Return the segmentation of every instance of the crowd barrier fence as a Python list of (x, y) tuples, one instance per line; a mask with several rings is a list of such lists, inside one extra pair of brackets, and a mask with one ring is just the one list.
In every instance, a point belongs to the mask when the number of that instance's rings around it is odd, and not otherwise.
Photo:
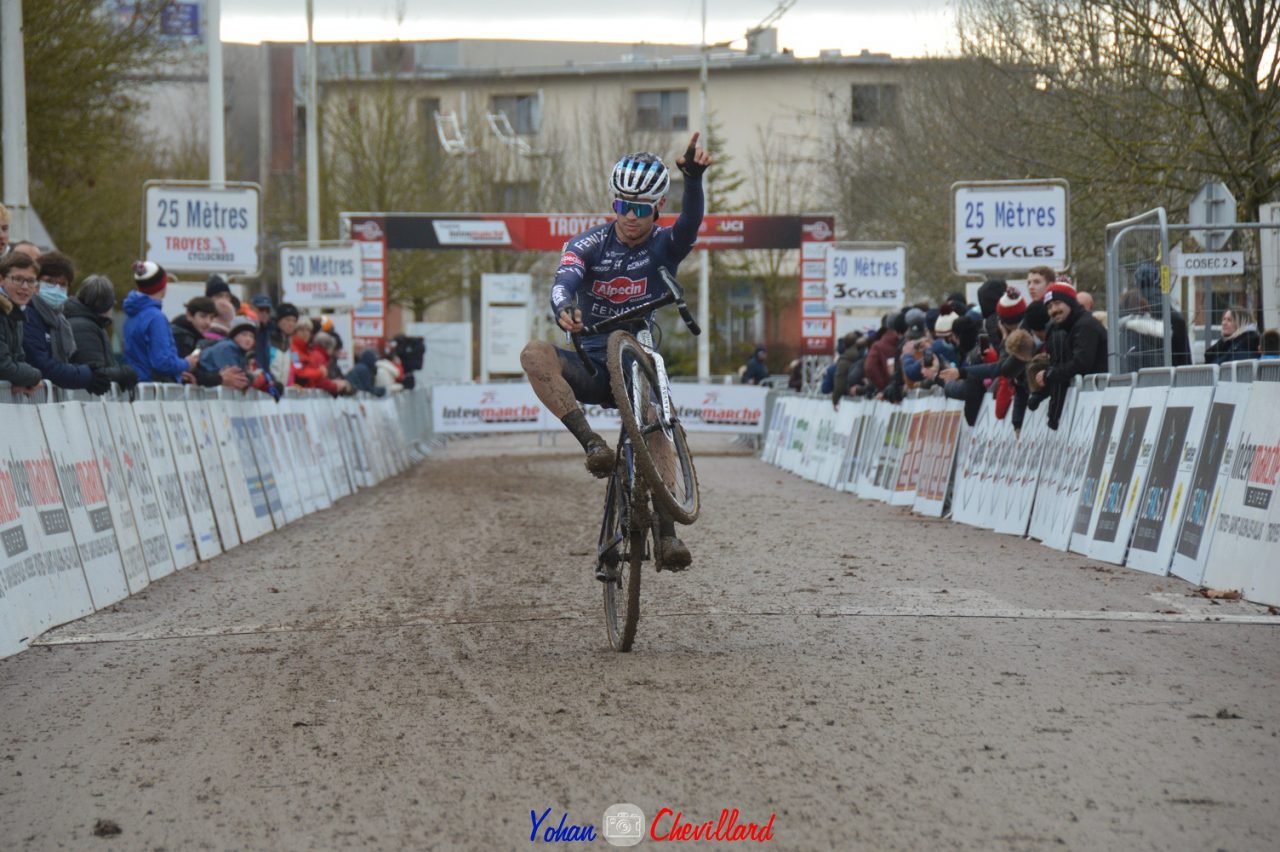
[(963, 421), (961, 404), (935, 391), (912, 391), (901, 404), (846, 398), (836, 410), (828, 398), (781, 393), (769, 406), (761, 459), (812, 481), (864, 498), (912, 508), (916, 513), (1037, 540), (1049, 547), (1163, 576), (1172, 574), (1200, 586), (1239, 590), (1247, 600), (1280, 606), (1280, 499), (1275, 498), (1280, 465), (1280, 361), (1240, 361), (1229, 364), (1147, 369), (1137, 373), (1079, 378), (1068, 393), (1057, 431), (1048, 428), (1047, 402), (1027, 414), (1020, 432), (996, 416), (993, 397), (987, 395), (973, 427)]
[(116, 394), (93, 398), (81, 391), (55, 391), (45, 382), (33, 397), (13, 394), (6, 383), (0, 387), (0, 658), (17, 653), (45, 631), (111, 605), (170, 574), (255, 539), (404, 470), (431, 449), (430, 388), (407, 391), (380, 399), (367, 396), (333, 399), (322, 392), (291, 388), (278, 403), (263, 395), (171, 385), (140, 385), (132, 402)]

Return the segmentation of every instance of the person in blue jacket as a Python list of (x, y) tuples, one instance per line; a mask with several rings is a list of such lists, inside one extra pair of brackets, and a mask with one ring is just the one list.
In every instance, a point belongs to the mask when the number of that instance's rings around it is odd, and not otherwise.
[(75, 347), (74, 334), (63, 312), (69, 286), (74, 277), (74, 268), (70, 258), (58, 252), (46, 252), (39, 260), (39, 289), (25, 313), (23, 340), (23, 346), (27, 361), (41, 371), (44, 377), (60, 388), (90, 391), (100, 395), (110, 389), (110, 380), (85, 365), (72, 363)]
[(191, 371), (200, 358), (200, 351), (194, 351), (184, 359), (178, 355), (170, 324), (163, 314), (162, 303), (168, 281), (167, 273), (156, 262), (140, 261), (133, 266), (136, 290), (126, 297), (123, 304), (126, 320), (124, 328), (124, 358), (136, 371), (140, 382), (194, 382)]
[(254, 352), (258, 333), (258, 324), (250, 318), (241, 316), (236, 318), (231, 325), (228, 337), (209, 346), (200, 352), (200, 366), (215, 374), (228, 367), (236, 367), (243, 371), (253, 379), (257, 379), (257, 371), (252, 370), (248, 360), (250, 354)]

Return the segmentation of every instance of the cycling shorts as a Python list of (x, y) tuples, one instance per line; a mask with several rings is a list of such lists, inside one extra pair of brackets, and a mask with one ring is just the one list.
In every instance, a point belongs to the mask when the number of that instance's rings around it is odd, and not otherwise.
[(561, 373), (570, 386), (576, 399), (581, 403), (609, 408), (615, 408), (611, 385), (604, 352), (597, 353), (587, 352), (587, 357), (596, 368), (596, 375), (590, 375), (575, 351), (567, 350), (556, 347)]

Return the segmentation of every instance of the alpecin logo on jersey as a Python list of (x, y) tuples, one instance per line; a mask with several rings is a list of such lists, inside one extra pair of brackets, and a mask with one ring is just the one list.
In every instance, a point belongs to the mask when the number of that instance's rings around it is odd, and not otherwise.
[(647, 277), (636, 280), (623, 276), (607, 281), (598, 281), (593, 284), (592, 289), (593, 295), (610, 301), (616, 304), (621, 304), (644, 296), (647, 290)]

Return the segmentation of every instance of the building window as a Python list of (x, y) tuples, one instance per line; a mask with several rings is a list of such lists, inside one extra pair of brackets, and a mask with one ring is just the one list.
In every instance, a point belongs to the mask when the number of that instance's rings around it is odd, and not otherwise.
[(509, 122), (513, 131), (518, 135), (535, 135), (539, 132), (540, 122), (539, 98), (535, 95), (510, 95), (494, 96), (491, 100), (491, 112), (495, 114), (504, 114)]
[(684, 89), (677, 90), (643, 91), (634, 93), (636, 130), (676, 131), (688, 129), (688, 91)]
[(440, 151), (441, 145), (435, 117), (441, 108), (441, 100), (437, 97), (424, 97), (419, 99), (420, 114), (423, 130), (424, 141), (427, 149), (433, 153)]
[(896, 85), (855, 85), (852, 88), (851, 120), (852, 126), (880, 126), (892, 121), (897, 111), (898, 89)]

